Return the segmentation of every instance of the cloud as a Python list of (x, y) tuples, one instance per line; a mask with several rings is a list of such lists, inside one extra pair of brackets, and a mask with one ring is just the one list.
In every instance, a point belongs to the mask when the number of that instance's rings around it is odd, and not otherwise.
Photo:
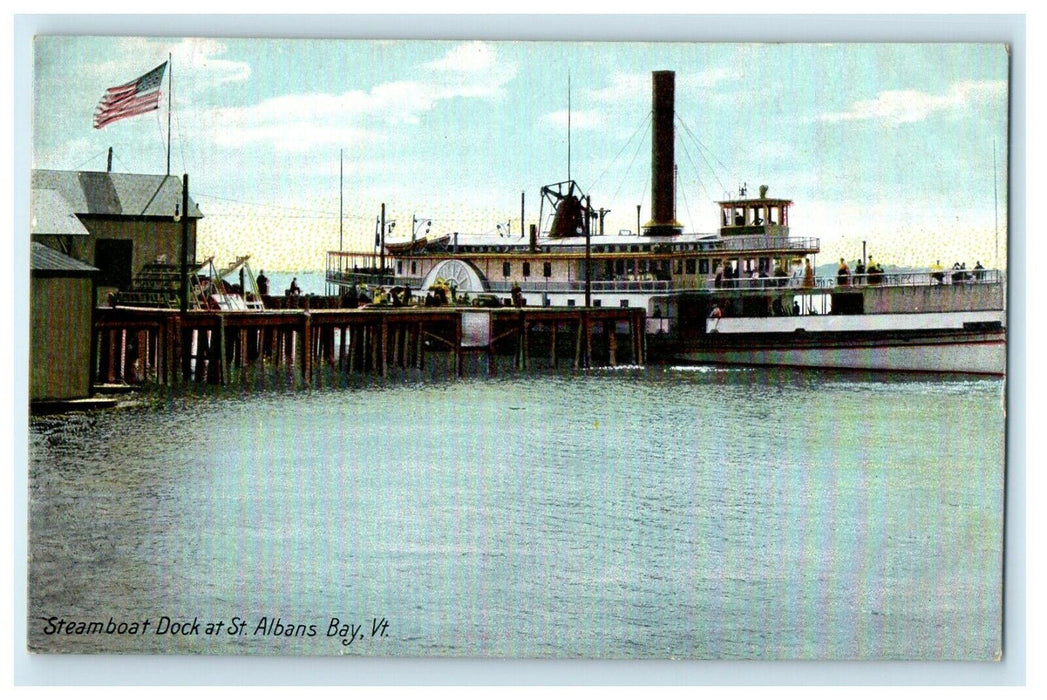
[(227, 60), (219, 57), (228, 50), (224, 43), (211, 39), (185, 39), (171, 51), (175, 67), (185, 66), (189, 70), (193, 71), (194, 81), (200, 86), (220, 86), (225, 84), (246, 82), (252, 74), (250, 65), (244, 62)]
[[(322, 93), (280, 95), (246, 107), (214, 108), (204, 119), (212, 124), (208, 132), (216, 134), (223, 146), (239, 147), (251, 143), (267, 143), (282, 151), (300, 151), (315, 147), (379, 142), (382, 138), (380, 126), (416, 124), (440, 102), (457, 98), (489, 98), (501, 95), (502, 87), (516, 75), (516, 65), (499, 63), (492, 48), (479, 41), (452, 47), (442, 58), (424, 65), (427, 79), (386, 82), (367, 90), (354, 90), (339, 94)], [(215, 53), (204, 47), (200, 55), (207, 57)]]
[(494, 51), (489, 45), (479, 41), (475, 41), (456, 46), (451, 49), (441, 58), (426, 64), (425, 67), (435, 71), (443, 71), (473, 73), (489, 70), (494, 67), (496, 61)]
[(936, 113), (964, 109), (979, 100), (1006, 92), (1006, 81), (966, 81), (955, 84), (947, 93), (938, 95), (916, 90), (897, 90), (880, 92), (875, 99), (856, 101), (848, 111), (824, 114), (818, 117), (819, 121), (829, 122), (874, 120), (892, 126), (921, 121)]
[[(596, 102), (612, 104), (640, 101), (650, 102), (652, 79), (650, 72), (624, 73), (618, 72), (613, 75), (610, 84), (604, 87), (586, 91), (583, 95)], [(721, 68), (712, 68), (694, 73), (677, 73), (675, 80), (676, 94), (695, 92), (699, 90), (712, 87), (731, 78), (731, 72)]]

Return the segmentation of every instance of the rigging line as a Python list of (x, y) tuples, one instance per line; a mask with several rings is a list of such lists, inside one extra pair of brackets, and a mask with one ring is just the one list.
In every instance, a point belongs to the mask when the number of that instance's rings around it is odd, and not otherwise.
[(695, 176), (698, 182), (700, 189), (711, 199), (713, 199), (702, 181), (699, 170), (695, 164), (688, 149), (685, 141), (681, 141), (681, 145), (688, 161), (695, 172)]
[(133, 172), (128, 164), (127, 164), (117, 155), (114, 150), (114, 160), (118, 161), (119, 164), (128, 172)]
[(719, 159), (713, 151), (702, 143), (697, 137), (686, 123), (681, 117), (677, 117), (680, 123), (698, 146), (699, 148), (708, 151), (721, 167), (724, 171), (729, 173), (730, 168)]
[(644, 143), (643, 139), (640, 139), (638, 143), (637, 149), (634, 155), (618, 188), (615, 192), (613, 199), (616, 200), (634, 164)]
[(107, 153), (107, 149), (104, 150), (91, 156), (82, 163), (78, 165), (74, 168), (74, 171), (78, 171), (86, 165), (95, 159)]
[(653, 115), (649, 111), (638, 127), (620, 149), (592, 184), (588, 187), (586, 191), (592, 192), (603, 177), (615, 163), (636, 136), (642, 131), (646, 132), (646, 126), (648, 121)]
[(695, 231), (696, 229), (694, 222), (694, 218), (690, 211), (689, 204), (686, 194), (686, 188), (681, 188), (681, 195), (684, 201), (689, 223), (692, 231)]
[[(307, 209), (299, 207), (290, 207), (271, 204), (262, 204), (255, 202), (219, 196), (203, 192), (195, 192), (193, 197), (200, 198), (205, 198), (262, 208), (269, 210), (274, 209), (279, 209), (289, 211), (306, 213), (312, 216), (302, 218), (337, 218), (337, 213), (314, 209)], [(358, 216), (353, 218), (357, 218), (361, 220), (370, 220), (370, 216)]]
[(184, 147), (185, 141), (182, 134), (179, 114), (175, 113), (174, 118), (176, 127), (179, 132), (178, 148), (180, 157), (182, 162), (183, 172), (188, 172)]
[[(724, 185), (717, 174), (716, 170), (705, 156), (702, 150), (702, 145), (689, 129), (686, 124), (681, 121), (681, 124), (693, 140), (698, 147), (698, 152), (702, 159), (709, 168), (714, 178), (720, 186), (723, 192), (728, 192), (727, 188)], [(710, 150), (710, 153), (717, 161), (726, 172), (728, 169)]]
[[(691, 230), (695, 232), (694, 218), (690, 210), (688, 201), (686, 195), (686, 187), (682, 187), (680, 191), (684, 201), (689, 221), (691, 226)], [(680, 142), (685, 154), (693, 169), (695, 167), (685, 142)], [(695, 168), (698, 181), (700, 187), (704, 191), (704, 186), (701, 181), (700, 175), (697, 174), (697, 169)]]
[(160, 139), (160, 148), (162, 155), (163, 153), (166, 160), (166, 146), (164, 138), (164, 131), (161, 122), (161, 111), (158, 107), (154, 112), (155, 113), (157, 126)]

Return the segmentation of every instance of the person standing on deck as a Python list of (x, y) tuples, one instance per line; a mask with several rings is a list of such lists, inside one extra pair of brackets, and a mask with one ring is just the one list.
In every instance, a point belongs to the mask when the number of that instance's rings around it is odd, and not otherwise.
[(269, 292), (269, 279), (264, 274), (264, 270), (261, 269), (256, 281), (258, 292), (260, 296), (268, 296)]
[(840, 258), (840, 262), (837, 274), (837, 286), (848, 286), (850, 282), (850, 270), (844, 258)]
[(814, 288), (815, 284), (814, 272), (809, 259), (805, 258), (804, 276), (803, 279), (803, 287), (809, 289)]

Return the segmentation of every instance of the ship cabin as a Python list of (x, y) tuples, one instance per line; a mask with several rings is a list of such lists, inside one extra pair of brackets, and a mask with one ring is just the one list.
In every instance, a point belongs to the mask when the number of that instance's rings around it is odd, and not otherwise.
[(766, 188), (761, 188), (761, 197), (757, 199), (741, 199), (718, 202), (721, 214), (720, 219), (721, 223), (720, 234), (725, 237), (756, 236), (788, 236), (789, 230), (788, 215), (792, 200), (766, 198)]

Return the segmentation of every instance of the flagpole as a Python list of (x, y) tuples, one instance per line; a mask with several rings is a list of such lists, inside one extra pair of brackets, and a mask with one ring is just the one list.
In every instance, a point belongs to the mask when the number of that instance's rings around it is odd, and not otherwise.
[(173, 77), (173, 66), (171, 53), (169, 53), (168, 69), (169, 83), (168, 108), (168, 126), (167, 149), (167, 176), (170, 176), (171, 137), (171, 106), (173, 94), (173, 89), (172, 85)]

